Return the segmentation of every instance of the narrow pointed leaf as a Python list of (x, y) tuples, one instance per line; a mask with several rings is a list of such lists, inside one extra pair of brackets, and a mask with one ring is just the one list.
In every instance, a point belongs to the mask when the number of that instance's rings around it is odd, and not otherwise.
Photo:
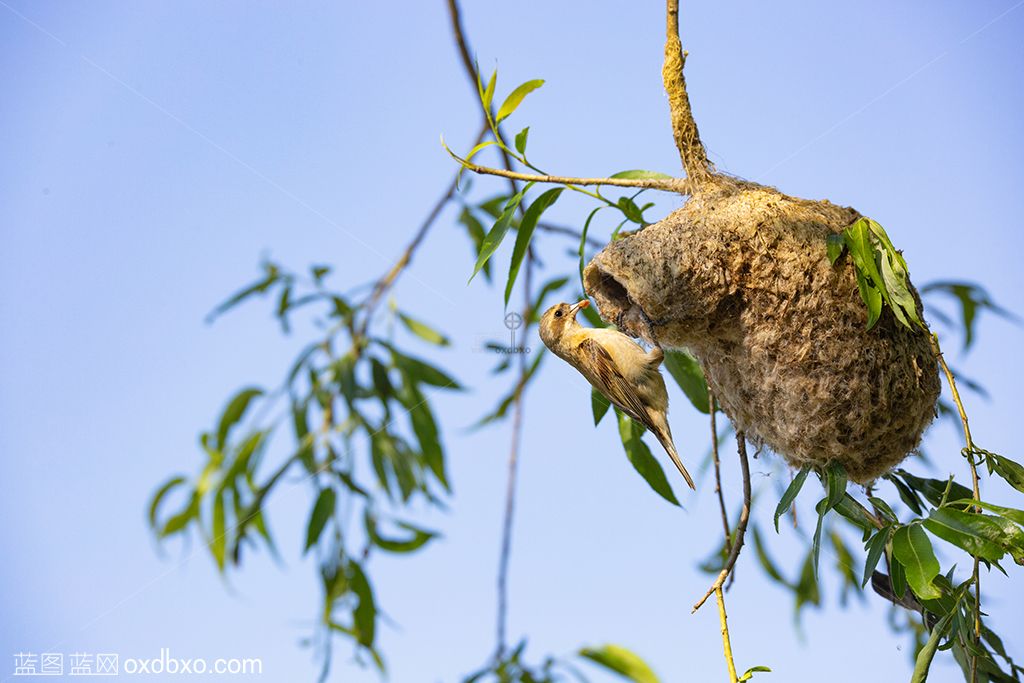
[(604, 416), (608, 411), (610, 407), (610, 401), (602, 394), (592, 387), (591, 392), (591, 403), (595, 427), (599, 424)]
[(643, 428), (622, 412), (616, 411), (618, 417), (620, 436), (628, 458), (638, 473), (645, 479), (652, 489), (667, 501), (678, 506), (679, 502), (674, 493), (661, 466), (641, 438)]
[(705, 376), (699, 362), (689, 353), (679, 350), (665, 350), (664, 363), (665, 367), (695, 408), (704, 414), (708, 414), (710, 410), (708, 390)]
[(807, 477), (811, 469), (808, 465), (798, 471), (784, 493), (775, 511), (774, 520), (776, 532), (779, 532), (779, 520), (783, 515), (787, 513), (802, 488)]
[(528, 94), (542, 86), (545, 81), (540, 79), (536, 79), (523, 83), (510, 93), (499, 109), (494, 123), (499, 123), (512, 114), (519, 106)]
[(523, 260), (526, 255), (532, 235), (541, 216), (558, 198), (565, 188), (552, 188), (543, 193), (529, 205), (519, 226), (513, 251), (509, 274), (504, 295), (505, 306), (508, 306), (512, 290)]
[(524, 190), (509, 198), (501, 214), (482, 242), (479, 254), (470, 279), (470, 282), (492, 256), (503, 240), (511, 224), (515, 212), (523, 198)]
[(316, 544), (327, 522), (335, 511), (336, 497), (333, 489), (327, 488), (321, 490), (312, 510), (307, 527), (307, 533), (304, 552), (309, 550), (312, 546)]
[(579, 655), (619, 675), (624, 679), (633, 683), (660, 683), (659, 679), (650, 667), (639, 656), (627, 649), (612, 643), (594, 648), (584, 648), (580, 650)]

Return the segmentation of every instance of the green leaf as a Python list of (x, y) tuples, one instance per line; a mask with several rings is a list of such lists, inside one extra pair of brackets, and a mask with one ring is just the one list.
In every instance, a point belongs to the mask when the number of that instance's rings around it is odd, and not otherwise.
[(595, 427), (599, 424), (611, 405), (608, 399), (602, 394), (595, 389), (591, 387), (591, 402)]
[(955, 612), (951, 612), (945, 616), (936, 624), (924, 646), (918, 654), (910, 683), (926, 683), (930, 666), (937, 650), (941, 639), (948, 631)]
[(809, 604), (816, 605), (820, 605), (821, 601), (821, 596), (819, 587), (815, 572), (814, 563), (813, 551), (807, 553), (807, 556), (802, 567), (800, 576), (794, 591), (795, 595), (795, 608), (798, 615), (803, 606)]
[(476, 144), (466, 156), (464, 161), (468, 162), (471, 161), (474, 156), (481, 151), (498, 143), (494, 140), (487, 140)]
[(845, 249), (845, 240), (841, 234), (831, 234), (826, 239), (826, 246), (827, 254), (830, 264), (834, 264), (842, 254)]
[(991, 464), (993, 471), (997, 474), (1018, 491), (1024, 492), (1024, 467), (1012, 460), (1003, 456), (993, 453), (987, 453), (987, 461)]
[(887, 544), (892, 533), (892, 527), (887, 526), (878, 531), (866, 541), (865, 546), (867, 553), (864, 571), (862, 581), (862, 587), (866, 586), (879, 562), (885, 550)]
[(353, 623), (357, 642), (367, 648), (372, 648), (374, 641), (377, 610), (372, 588), (361, 566), (351, 560), (348, 564), (348, 577), (352, 590), (358, 598), (358, 604), (353, 611)]
[(961, 548), (971, 554), (988, 561), (997, 561), (1003, 557), (1005, 552), (1001, 546), (992, 540), (991, 536), (1001, 537), (1002, 533), (999, 527), (993, 528), (986, 516), (961, 511), (946, 507), (932, 511), (924, 521), (924, 526), (934, 535)]
[(336, 504), (336, 494), (332, 488), (324, 488), (320, 492), (312, 510), (308, 523), (304, 552), (308, 551), (312, 546), (316, 544), (327, 522), (334, 513)]
[(975, 324), (978, 311), (983, 310), (988, 310), (1001, 317), (1016, 321), (1016, 316), (995, 303), (984, 289), (976, 284), (965, 282), (940, 281), (929, 284), (922, 288), (921, 293), (939, 292), (947, 294), (957, 299), (960, 305), (964, 336), (963, 347), (965, 351), (973, 345)]
[(437, 423), (429, 404), (413, 383), (407, 381), (400, 396), (400, 400), (408, 412), (413, 430), (428, 466), (438, 480), (446, 490), (450, 490)]
[(885, 500), (877, 497), (871, 496), (869, 500), (875, 509), (887, 522), (894, 523), (898, 523), (899, 520), (894, 512)]
[(514, 143), (517, 150), (521, 155), (525, 155), (528, 140), (529, 130), (529, 126), (527, 126), (518, 133), (515, 137)]
[(398, 317), (406, 328), (416, 336), (432, 344), (444, 347), (450, 345), (450, 340), (444, 335), (425, 324), (403, 313), (398, 313)]
[(209, 546), (212, 554), (215, 560), (219, 571), (223, 571), (225, 566), (226, 546), (226, 536), (225, 503), (224, 498), (225, 492), (222, 488), (214, 498), (212, 532), (209, 541)]
[(877, 523), (856, 500), (847, 492), (833, 510), (869, 535), (877, 528)]
[(737, 683), (742, 683), (751, 679), (754, 673), (761, 672), (772, 672), (771, 668), (762, 665), (758, 665), (750, 668), (746, 671), (737, 679)]
[(635, 683), (659, 683), (659, 679), (649, 666), (638, 655), (623, 647), (612, 644), (607, 644), (596, 648), (584, 648), (579, 651), (579, 655), (619, 675), (626, 680)]
[(817, 518), (815, 530), (812, 538), (811, 555), (813, 566), (814, 576), (817, 577), (819, 564), (821, 541), (821, 536), (823, 528), (823, 522), (828, 510), (827, 503), (827, 499), (821, 499), (816, 505)]
[(578, 252), (579, 261), (578, 266), (581, 289), (583, 286), (583, 274), (585, 266), (585, 252), (587, 241), (588, 232), (592, 221), (598, 212), (607, 207), (605, 204), (592, 210), (585, 221), (582, 229)]
[(283, 287), (279, 299), (276, 314), (285, 333), (288, 333), (290, 330), (287, 317), (287, 313), (292, 304), (291, 295), (293, 291), (290, 284)]
[(622, 212), (626, 219), (634, 223), (642, 225), (646, 223), (641, 210), (631, 198), (624, 196), (618, 199), (617, 206)]
[(553, 205), (565, 188), (552, 188), (543, 193), (529, 205), (519, 226), (513, 252), (504, 298), (505, 305), (507, 308), (513, 287), (536, 226), (543, 212)]
[(812, 553), (814, 573), (817, 577), (818, 566), (820, 554), (821, 538), (824, 517), (843, 500), (846, 494), (847, 477), (845, 469), (838, 461), (833, 461), (827, 466), (823, 476), (826, 489), (826, 497), (817, 502), (816, 509), (818, 515), (815, 531), (812, 540)]
[(489, 113), (496, 86), (497, 68), (493, 72), (485, 87), (480, 80), (480, 71), (478, 65), (476, 68), (478, 89), (483, 109)]
[(922, 504), (920, 498), (915, 491), (906, 483), (891, 473), (883, 477), (888, 480), (896, 488), (900, 498), (916, 516), (923, 514)]
[(920, 325), (920, 320), (917, 313), (917, 304), (908, 287), (908, 274), (892, 253), (883, 253), (880, 258), (882, 275), (889, 297), (889, 303), (896, 317), (904, 326), (913, 329), (912, 323)]
[(699, 361), (687, 352), (679, 350), (671, 350), (665, 349), (664, 365), (670, 374), (696, 409), (707, 415), (710, 411), (708, 391), (706, 380)]
[(400, 371), (405, 374), (412, 383), (423, 383), (444, 389), (459, 390), (463, 389), (460, 384), (443, 371), (423, 360), (402, 353), (389, 343), (383, 342), (381, 343), (391, 351), (393, 361)]
[(470, 278), (470, 282), (483, 267), (501, 244), (511, 224), (514, 214), (523, 198), (524, 192), (531, 187), (532, 183), (526, 186), (523, 190), (509, 198), (501, 214), (482, 242), (479, 254), (472, 274)]
[(616, 410), (621, 440), (628, 458), (638, 473), (645, 479), (652, 489), (667, 501), (678, 507), (679, 503), (674, 493), (661, 466), (641, 438), (644, 428), (620, 411)]
[(752, 529), (753, 543), (756, 555), (763, 569), (768, 576), (776, 582), (795, 591), (795, 586), (784, 577), (779, 569), (768, 553), (758, 528), (755, 524)]
[(169, 518), (159, 533), (161, 538), (183, 531), (190, 521), (198, 516), (200, 501), (200, 496), (194, 492), (185, 507), (178, 513)]
[(608, 177), (615, 179), (672, 179), (672, 176), (663, 173), (645, 170), (626, 170), (614, 174)]
[(939, 574), (940, 566), (926, 533), (918, 524), (898, 528), (892, 538), (892, 552), (905, 568), (906, 577), (911, 589), (916, 596), (923, 600), (936, 599), (942, 596), (942, 592), (931, 582)]
[(966, 507), (977, 506), (996, 513), (1007, 519), (1022, 525), (1024, 525), (1024, 510), (1000, 506), (982, 501), (975, 501), (972, 499), (968, 498), (951, 502), (946, 505), (949, 507)]
[(263, 266), (266, 274), (264, 278), (248, 286), (237, 292), (215, 308), (206, 318), (206, 322), (208, 323), (251, 296), (258, 293), (260, 294), (264, 293), (282, 277), (279, 270), (274, 264), (266, 263)]
[(524, 83), (517, 87), (505, 100), (499, 109), (494, 124), (498, 124), (512, 114), (520, 105), (523, 100), (528, 94), (542, 86), (545, 81), (540, 79), (536, 79)]
[(774, 520), (776, 532), (779, 532), (779, 520), (783, 515), (787, 513), (803, 486), (808, 474), (811, 470), (810, 466), (804, 466), (796, 474), (784, 493), (775, 511)]
[(379, 531), (376, 519), (367, 510), (363, 517), (367, 534), (373, 544), (385, 551), (395, 553), (407, 553), (415, 551), (422, 547), (428, 542), (439, 535), (435, 532), (425, 530), (404, 522), (396, 522), (396, 526), (412, 534), (406, 539), (390, 538), (382, 535)]
[(845, 494), (848, 480), (845, 469), (842, 464), (837, 461), (834, 461), (826, 467), (827, 497), (826, 496), (827, 511), (835, 508), (843, 498)]
[(890, 556), (890, 584), (894, 595), (901, 597), (905, 595), (908, 587), (906, 577), (905, 569), (901, 562), (893, 556)]
[[(474, 255), (479, 254), (486, 235), (486, 232), (481, 222), (475, 217), (470, 209), (466, 206), (459, 215), (458, 222), (464, 225), (466, 228), (474, 247)], [(485, 277), (489, 282), (490, 278), (490, 263), (486, 262), (482, 269)]]
[(183, 476), (177, 476), (170, 479), (161, 486), (154, 494), (150, 504), (148, 517), (150, 526), (154, 529), (158, 529), (157, 520), (160, 505), (165, 497), (175, 488), (187, 481)]
[(242, 419), (252, 400), (260, 396), (264, 393), (262, 389), (254, 387), (249, 387), (238, 392), (231, 400), (223, 412), (219, 422), (215, 444), (218, 450), (223, 450), (226, 444), (228, 434), (232, 427)]

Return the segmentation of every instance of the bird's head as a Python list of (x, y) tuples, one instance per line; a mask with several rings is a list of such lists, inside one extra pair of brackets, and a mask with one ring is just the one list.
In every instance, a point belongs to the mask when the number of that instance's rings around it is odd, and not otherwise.
[(563, 356), (561, 346), (567, 332), (580, 326), (576, 320), (576, 316), (580, 310), (589, 306), (589, 300), (584, 299), (574, 304), (561, 303), (551, 307), (545, 312), (541, 318), (539, 327), (541, 339), (547, 347), (559, 355)]

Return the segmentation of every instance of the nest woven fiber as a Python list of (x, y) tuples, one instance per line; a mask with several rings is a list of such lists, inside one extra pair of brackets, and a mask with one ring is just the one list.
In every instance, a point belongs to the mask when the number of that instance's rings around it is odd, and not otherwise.
[(796, 467), (842, 462), (853, 481), (867, 482), (890, 470), (918, 445), (923, 431), (933, 419), (940, 386), (937, 361), (924, 331), (906, 329), (887, 307), (875, 327), (867, 330), (867, 311), (858, 291), (854, 267), (847, 254), (831, 265), (826, 252), (826, 237), (840, 233), (862, 216), (854, 209), (787, 196), (774, 189), (720, 175), (697, 189), (684, 205), (661, 221), (608, 245), (588, 264), (584, 275), (586, 292), (595, 299), (603, 318), (637, 337), (644, 332), (637, 307), (652, 321), (654, 337), (665, 347), (685, 347), (697, 357), (723, 410), (754, 443), (766, 445)]

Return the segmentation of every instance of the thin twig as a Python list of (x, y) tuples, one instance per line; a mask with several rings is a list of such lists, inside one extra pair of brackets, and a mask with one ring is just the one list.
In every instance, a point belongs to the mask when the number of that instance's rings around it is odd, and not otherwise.
[[(564, 235), (573, 238), (578, 242), (582, 236), (582, 232), (569, 227), (544, 222), (540, 222), (536, 225), (536, 229), (545, 232)], [(604, 247), (605, 243), (588, 235), (586, 239), (587, 244), (594, 247)]]
[(749, 466), (745, 441), (745, 435), (743, 431), (736, 429), (737, 449), (740, 461), (743, 486), (743, 505), (736, 529), (731, 551), (721, 571), (709, 590), (693, 607), (692, 612), (696, 612), (716, 590), (721, 589), (736, 563), (743, 545), (751, 506), (751, 488)]
[[(967, 415), (958, 390), (954, 376), (944, 358), (936, 336), (926, 330), (932, 348), (944, 373), (961, 420), (966, 447), (963, 451), (968, 461), (972, 477), (973, 497), (974, 501), (980, 501), (979, 479), (975, 459), (975, 447), (971, 434)], [(973, 565), (973, 579), (975, 592), (974, 617), (974, 640), (977, 644), (981, 637), (980, 584), (979, 558), (975, 554)], [(972, 683), (977, 680), (977, 656), (972, 654), (971, 665), (971, 679)], [(975, 512), (981, 512), (980, 507), (975, 506)]]
[(708, 395), (709, 399), (710, 423), (713, 461), (715, 477), (715, 492), (718, 498), (724, 534), (725, 551), (727, 555), (731, 552), (730, 528), (721, 483), (720, 461), (719, 454), (719, 444), (716, 421), (716, 399), (709, 388)]
[(674, 178), (585, 178), (558, 176), (524, 173), (503, 169), (480, 166), (464, 160), (452, 154), (462, 164), (465, 169), (478, 174), (498, 176), (526, 182), (548, 183), (565, 185), (570, 187), (605, 186), (625, 187), (657, 190), (673, 192), (681, 194), (689, 194), (691, 185), (686, 179)]
[[(514, 395), (513, 417), (510, 448), (507, 469), (506, 496), (497, 582), (498, 600), (497, 606), (496, 643), (495, 661), (500, 661), (506, 647), (506, 637), (508, 602), (508, 592), (507, 581), (510, 562), (519, 452), (522, 431), (523, 413), (523, 398), (528, 372), (525, 354), (519, 353), (519, 378)], [(533, 260), (528, 251), (526, 260), (524, 278), (524, 305), (522, 320), (529, 321), (531, 313), (530, 299), (532, 280)]]
[(738, 680), (732, 652), (730, 636), (728, 628), (726, 611), (722, 587), (718, 586), (714, 590), (717, 602), (721, 627), (721, 633), (723, 644), (724, 655), (727, 665), (730, 683), (737, 683)]
[[(375, 283), (364, 305), (365, 312), (359, 335), (365, 336), (373, 312), (385, 293), (390, 289), (401, 274), (410, 264), (414, 254), (447, 203), (451, 200), (458, 188), (458, 174), (456, 174), (444, 193), (435, 204), (396, 263)], [(470, 82), (475, 95), (478, 75), (469, 51), (468, 43), (461, 25), (461, 18), (456, 0), (448, 0), (449, 13), (452, 25), (452, 34), (466, 75)], [(480, 144), (490, 129), (486, 114), (481, 129), (472, 145)], [(513, 181), (513, 193), (518, 191)], [(511, 162), (506, 158), (506, 165)]]
[(700, 184), (710, 179), (714, 174), (695, 122), (688, 97), (684, 74), (684, 69), (687, 53), (683, 51), (680, 39), (678, 18), (679, 6), (678, 0), (667, 0), (666, 39), (663, 69), (663, 83), (669, 99), (670, 115), (675, 143), (688, 178), (695, 184)]
[[(462, 23), (462, 15), (457, 0), (447, 0), (452, 31), (456, 41), (464, 70), (469, 79), (474, 95), (478, 97), (478, 82), (480, 78), (477, 65), (471, 56), (469, 46)], [(511, 170), (512, 166), (512, 161), (507, 151), (499, 145), (498, 148), (505, 168)], [(486, 126), (490, 120), (494, 120), (493, 110), (484, 112)], [(509, 179), (513, 196), (519, 192), (514, 179)], [(497, 131), (501, 136), (501, 128), (498, 124)], [(524, 210), (520, 204), (520, 212)]]
[[(373, 311), (383, 296), (393, 285), (402, 272), (409, 266), (416, 251), (440, 214), (442, 210), (453, 197), (458, 188), (457, 178), (453, 178), (448, 187), (432, 208), (397, 261), (374, 285), (364, 304), (365, 314), (359, 333), (364, 337)], [(485, 120), (482, 127), (473, 145), (481, 142), (489, 130), (488, 124)]]

